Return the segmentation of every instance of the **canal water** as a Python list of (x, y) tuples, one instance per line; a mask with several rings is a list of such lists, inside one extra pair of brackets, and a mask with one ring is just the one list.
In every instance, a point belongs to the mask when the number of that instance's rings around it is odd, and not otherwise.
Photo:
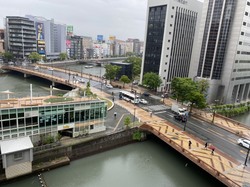
[[(49, 187), (119, 187), (153, 187), (151, 186), (160, 187), (210, 187), (223, 186), (223, 185), (182, 156), (174, 150), (160, 141), (155, 139), (153, 139), (148, 141), (129, 145), (118, 148), (71, 162), (71, 164), (48, 172), (43, 173), (46, 182)], [(39, 187), (37, 176), (30, 176), (13, 183), (2, 185), (2, 187), (26, 187), (30, 186)]]

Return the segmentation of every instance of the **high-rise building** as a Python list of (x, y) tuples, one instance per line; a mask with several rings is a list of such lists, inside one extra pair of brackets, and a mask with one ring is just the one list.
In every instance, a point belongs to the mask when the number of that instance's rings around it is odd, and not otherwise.
[(142, 82), (144, 73), (153, 72), (159, 74), (163, 83), (158, 89), (158, 91), (169, 91), (171, 82), (174, 77), (188, 77), (189, 73), (190, 64), (192, 60), (192, 56), (196, 52), (194, 43), (198, 35), (200, 16), (201, 18), (202, 3), (197, 0), (148, 0), (147, 15), (145, 40), (145, 47), (143, 57), (140, 82)]
[(92, 58), (93, 56), (93, 41), (92, 37), (84, 36), (82, 36), (82, 40), (83, 52), (83, 58), (85, 59)]
[(28, 57), (30, 53), (35, 52), (37, 51), (36, 32), (34, 24), (34, 22), (28, 19), (29, 18), (14, 16), (7, 16), (5, 20), (6, 31), (5, 38), (5, 45), (6, 45), (5, 49), (13, 54), (15, 58), (20, 59), (24, 59)]
[(219, 101), (223, 103), (232, 103), (249, 100), (250, 96), (250, 30), (249, 32), (250, 24), (250, 0), (241, 0), (237, 1), (233, 0), (204, 0), (203, 15), (201, 21), (201, 28), (198, 41), (199, 41), (200, 54), (193, 63), (197, 66), (189, 73), (193, 76), (197, 76), (197, 79), (201, 78), (209, 80), (209, 85), (207, 101), (211, 103)]
[[(38, 36), (38, 33), (39, 25), (42, 25), (44, 38), (43, 37), (43, 41), (45, 41), (45, 48), (46, 58), (48, 59), (52, 59), (59, 58), (59, 54), (61, 53), (65, 53), (66, 51), (66, 37), (67, 33), (66, 29), (66, 25), (62, 24), (59, 24), (55, 23), (53, 19), (49, 20), (45, 18), (36, 16), (28, 15), (26, 15), (26, 17), (35, 22), (37, 33), (37, 38)], [(39, 46), (38, 48), (38, 53), (39, 51)], [(72, 27), (72, 31), (73, 33), (73, 29)], [(38, 38), (38, 42), (40, 39)]]
[(82, 41), (82, 37), (74, 35), (75, 36), (68, 36), (68, 40), (70, 40), (69, 56), (70, 58), (77, 59), (82, 59), (83, 57), (83, 50)]

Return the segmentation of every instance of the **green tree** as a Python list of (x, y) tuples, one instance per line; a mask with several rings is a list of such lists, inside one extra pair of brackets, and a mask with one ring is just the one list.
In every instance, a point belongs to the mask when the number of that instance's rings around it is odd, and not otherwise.
[(136, 76), (140, 75), (141, 71), (141, 68), (142, 58), (138, 57), (130, 56), (132, 57), (128, 57), (125, 61), (127, 63), (131, 63), (132, 65), (132, 74), (133, 80)]
[(198, 108), (205, 108), (206, 106), (206, 100), (204, 95), (204, 91), (206, 93), (205, 88), (202, 92), (201, 90), (201, 86), (200, 88), (199, 83), (193, 81), (192, 79), (188, 78), (181, 78), (177, 77), (173, 79), (171, 83), (171, 89), (173, 97), (178, 101), (182, 102), (186, 102), (190, 103), (190, 112), (192, 112), (193, 105), (194, 106), (196, 106)]
[(124, 120), (124, 124), (126, 127), (127, 128), (128, 128), (130, 123), (131, 123), (131, 119), (128, 115)]
[(207, 96), (207, 92), (209, 87), (209, 82), (206, 80), (204, 79), (202, 79), (196, 82), (196, 83), (198, 87), (198, 89), (200, 92), (200, 93), (204, 94), (205, 98)]
[(39, 61), (41, 59), (41, 55), (40, 55), (36, 52), (32, 52), (28, 57), (31, 61), (33, 63)]
[(128, 76), (124, 75), (122, 75), (120, 79), (121, 82), (123, 82), (123, 89), (125, 85), (125, 83), (129, 83), (130, 82), (130, 78), (129, 80)]
[(67, 54), (65, 53), (60, 53), (59, 56), (61, 61), (62, 61), (66, 60), (67, 56)]
[(121, 67), (114, 65), (108, 64), (107, 63), (104, 67), (106, 71), (105, 75), (104, 73), (105, 78), (110, 80), (110, 82), (116, 77), (118, 73), (121, 69)]
[(5, 52), (1, 55), (3, 55), (4, 60), (8, 62), (13, 60), (14, 59), (14, 55), (10, 52)]
[(158, 89), (156, 88), (159, 87), (162, 82), (162, 81), (159, 75), (155, 73), (151, 72), (147, 73), (146, 73), (143, 78), (143, 84), (149, 87), (149, 89), (154, 90)]

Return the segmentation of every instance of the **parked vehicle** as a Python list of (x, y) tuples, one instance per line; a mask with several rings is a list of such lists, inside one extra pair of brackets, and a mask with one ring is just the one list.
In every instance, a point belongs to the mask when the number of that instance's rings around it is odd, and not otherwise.
[(132, 83), (133, 85), (137, 85), (139, 82), (136, 80), (135, 79)]
[(239, 139), (238, 139), (237, 143), (242, 146), (246, 148), (250, 148), (250, 140), (245, 139), (241, 138)]
[(174, 118), (179, 121), (186, 122), (187, 120), (186, 116), (180, 115), (175, 115)]

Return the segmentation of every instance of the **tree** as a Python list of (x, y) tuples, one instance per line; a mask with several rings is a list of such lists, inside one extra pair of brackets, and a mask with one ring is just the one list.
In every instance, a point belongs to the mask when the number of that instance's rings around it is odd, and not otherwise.
[(136, 76), (140, 75), (141, 71), (141, 68), (142, 58), (136, 57), (129, 57), (124, 61), (127, 63), (131, 63), (132, 65), (132, 74), (133, 80)]
[(194, 82), (192, 79), (188, 78), (183, 78), (177, 77), (172, 80), (171, 85), (172, 96), (178, 101), (182, 102), (186, 102), (190, 103), (190, 113), (192, 110), (193, 106), (196, 106), (197, 108), (201, 108), (201, 109), (206, 107), (206, 100), (203, 92), (205, 92), (205, 90), (203, 90), (198, 82)]
[(128, 128), (130, 123), (131, 123), (131, 119), (128, 115), (124, 120), (124, 124), (126, 127), (127, 128)]
[(200, 80), (196, 82), (196, 83), (198, 87), (198, 89), (200, 92), (201, 93), (205, 95), (206, 98), (207, 94), (207, 91), (209, 87), (209, 84), (207, 80), (203, 79)]
[(123, 82), (123, 89), (125, 85), (125, 83), (129, 83), (130, 82), (130, 78), (129, 80), (128, 76), (124, 75), (122, 75), (120, 79), (121, 82)]
[(159, 87), (161, 85), (162, 81), (159, 75), (155, 73), (151, 72), (147, 73), (146, 73), (143, 78), (143, 84), (149, 87), (149, 89), (154, 90), (156, 90), (158, 86)]
[(60, 53), (59, 57), (61, 58), (59, 59), (63, 61), (66, 60), (67, 56), (67, 54), (65, 53)]
[(116, 77), (118, 73), (121, 69), (121, 67), (119, 66), (108, 64), (107, 63), (104, 67), (106, 71), (105, 75), (104, 73), (105, 78), (110, 80), (110, 82)]
[(32, 52), (28, 57), (32, 62), (33, 63), (39, 61), (41, 59), (41, 55), (40, 55), (36, 52)]
[(3, 55), (5, 61), (9, 62), (10, 61), (14, 59), (14, 55), (10, 52), (5, 52), (1, 55)]

